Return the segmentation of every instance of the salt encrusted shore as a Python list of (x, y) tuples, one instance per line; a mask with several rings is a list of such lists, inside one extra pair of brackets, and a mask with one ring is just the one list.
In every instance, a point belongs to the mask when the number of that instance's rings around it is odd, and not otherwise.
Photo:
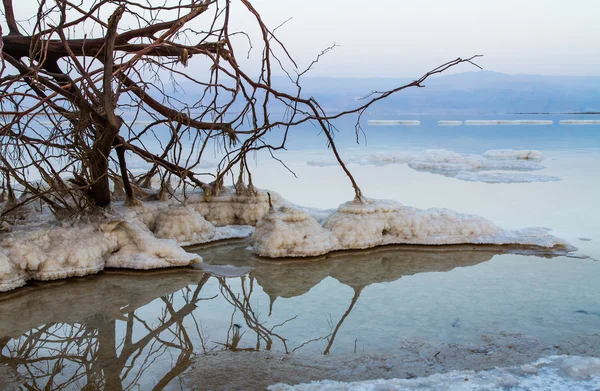
[(252, 251), (258, 255), (271, 258), (316, 256), (339, 250), (356, 250), (391, 244), (435, 245), (464, 244), (524, 245), (575, 251), (568, 243), (549, 234), (546, 228), (532, 228), (517, 230), (506, 230), (481, 217), (459, 213), (445, 209), (432, 209), (422, 210), (402, 205), (396, 201), (365, 199), (346, 202), (334, 211), (313, 210), (296, 206), (282, 199), (279, 195), (262, 190), (237, 194), (234, 188), (225, 188), (220, 195), (209, 197), (200, 193), (189, 195), (184, 204), (176, 200), (146, 202), (137, 206), (116, 205), (102, 217), (60, 223), (56, 221), (31, 222), (13, 226), (10, 232), (0, 233), (0, 293), (25, 285), (28, 280), (51, 280), (97, 273), (105, 268), (150, 269), (190, 265), (202, 262), (201, 256), (186, 251), (183, 247), (226, 239), (253, 236)]
[[(52, 280), (97, 273), (106, 267), (144, 270), (188, 265), (203, 262), (199, 255), (185, 251), (182, 247), (232, 238), (246, 237), (251, 234), (256, 223), (269, 208), (268, 195), (264, 192), (246, 195), (237, 195), (233, 189), (225, 189), (220, 196), (209, 199), (199, 194), (191, 197), (183, 204), (177, 200), (147, 202), (137, 206), (116, 205), (102, 216), (94, 216), (85, 221), (80, 220), (57, 222), (45, 216), (45, 221), (36, 221), (31, 213), (28, 220), (12, 226), (10, 232), (0, 233), (0, 293), (25, 285), (28, 280)], [(274, 194), (273, 199), (275, 203), (279, 202), (279, 197)]]
[(254, 242), (252, 251), (261, 256), (274, 258), (281, 257), (302, 257), (322, 255), (333, 251), (365, 249), (383, 245), (396, 244), (429, 245), (471, 244), (536, 246), (546, 248), (560, 247), (575, 250), (565, 241), (549, 234), (549, 228), (528, 228), (517, 230), (506, 230), (479, 216), (459, 213), (451, 210), (435, 208), (424, 210), (402, 205), (397, 201), (364, 199), (344, 203), (321, 224), (313, 217), (303, 210), (287, 206), (272, 209), (259, 221), (252, 237)]
[[(319, 355), (287, 354), (275, 352), (218, 352), (198, 356), (193, 366), (185, 372), (180, 382), (184, 389), (243, 390), (249, 389), (292, 390), (312, 390), (324, 386), (338, 386), (329, 389), (342, 390), (382, 389), (386, 390), (413, 389), (417, 387), (394, 388), (394, 379), (421, 381), (427, 390), (446, 389), (470, 390), (468, 382), (480, 378), (474, 371), (492, 380), (498, 380), (500, 384), (488, 383), (488, 388), (481, 387), (476, 389), (505, 389), (516, 380), (529, 377), (535, 378), (536, 374), (543, 375), (546, 368), (561, 368), (560, 378), (567, 386), (557, 390), (571, 390), (568, 385), (576, 384), (577, 378), (587, 381), (594, 376), (599, 378), (600, 335), (580, 336), (559, 345), (546, 345), (534, 338), (519, 334), (501, 333), (497, 335), (483, 335), (480, 343), (467, 344), (441, 343), (419, 340), (408, 340), (384, 353), (368, 353)], [(380, 384), (373, 387), (360, 388), (360, 381)], [(459, 387), (450, 388), (455, 380), (460, 380)], [(547, 384), (543, 384), (538, 390), (547, 390)], [(431, 379), (432, 374), (440, 379)], [(436, 384), (431, 380), (442, 380)]]

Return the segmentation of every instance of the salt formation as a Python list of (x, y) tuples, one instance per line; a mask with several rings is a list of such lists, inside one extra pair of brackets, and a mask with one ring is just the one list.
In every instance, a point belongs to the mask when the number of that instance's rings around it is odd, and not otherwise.
[(461, 171), (454, 176), (456, 179), (473, 182), (496, 183), (522, 183), (545, 182), (550, 182), (561, 181), (561, 177), (536, 174), (510, 172), (477, 172)]
[(420, 125), (420, 121), (418, 120), (369, 120), (368, 123), (369, 126), (418, 126)]
[(157, 217), (167, 209), (169, 204), (165, 202), (145, 202), (139, 205), (121, 208), (119, 211), (126, 220), (137, 219), (144, 223), (151, 231), (155, 231)]
[(554, 121), (550, 120), (466, 120), (464, 123), (469, 126), (483, 126), (506, 125), (552, 125)]
[(458, 120), (441, 120), (437, 122), (439, 126), (462, 126), (462, 121)]
[[(0, 244), (4, 256), (0, 263), (4, 263), (5, 275), (0, 277), (0, 291), (5, 291), (24, 284), (28, 279), (51, 280), (96, 273), (104, 268), (104, 259), (107, 254), (115, 250), (118, 246), (116, 238), (109, 233), (115, 227), (111, 224), (104, 224), (99, 227), (91, 225), (77, 224), (71, 227), (55, 227), (13, 232), (4, 237)], [(6, 274), (7, 263), (11, 270)]]
[(600, 125), (600, 120), (560, 120), (559, 123), (561, 125)]
[(545, 158), (540, 151), (534, 150), (522, 150), (502, 149), (497, 150), (490, 150), (483, 153), (482, 156), (488, 159), (509, 160), (530, 160), (541, 161)]
[[(426, 150), (420, 153), (380, 153), (356, 156), (346, 159), (346, 164), (372, 165), (407, 164), (411, 168), (421, 171), (436, 173), (466, 181), (492, 183), (522, 183), (560, 181), (559, 177), (540, 175), (529, 175), (518, 173), (481, 173), (481, 171), (497, 170), (518, 171), (531, 171), (546, 168), (538, 163), (545, 158), (540, 151), (532, 150), (521, 150), (503, 149), (501, 150), (490, 150), (480, 155), (461, 154), (446, 150)], [(335, 160), (311, 160), (306, 163), (312, 166), (334, 166), (338, 164)]]
[[(482, 156), (463, 154), (441, 149), (436, 151), (432, 149), (417, 153), (379, 153), (350, 157), (344, 161), (349, 164), (372, 165), (403, 164), (408, 163), (409, 167), (419, 170), (438, 171), (487, 170), (539, 170), (545, 167), (537, 163), (545, 158), (538, 150), (492, 150), (484, 152)], [(333, 166), (339, 164), (334, 160), (311, 160), (306, 163), (312, 166)]]
[(342, 204), (325, 222), (324, 227), (328, 229), (338, 238), (341, 248), (356, 249), (362, 249), (384, 244), (383, 235), (389, 232), (390, 226), (389, 227), (390, 218), (402, 208), (402, 204), (392, 201), (378, 201), (367, 199), (364, 203), (353, 201)]
[(19, 229), (3, 235), (0, 239), (0, 292), (10, 290), (23, 285), (30, 279), (41, 280), (52, 280), (97, 273), (107, 267), (143, 269), (188, 265), (193, 262), (201, 262), (201, 258), (195, 254), (187, 253), (173, 240), (156, 238), (140, 219), (133, 218), (128, 221), (116, 220), (103, 223), (76, 223), (72, 225)]
[[(217, 226), (232, 225), (255, 225), (258, 221), (269, 209), (269, 198), (267, 192), (262, 190), (256, 190), (255, 193), (247, 191), (242, 194), (237, 194), (235, 188), (224, 188), (219, 195), (214, 195), (209, 197), (199, 194), (193, 195), (188, 199), (187, 204), (198, 212), (208, 221)], [(271, 193), (271, 203), (276, 206), (280, 205), (282, 201), (280, 196), (275, 193)]]
[(292, 386), (284, 384), (278, 384), (268, 387), (269, 391), (353, 390), (357, 391), (368, 390), (395, 390), (399, 391), (418, 390), (499, 390), (510, 389), (535, 391), (550, 390), (581, 391), (596, 390), (600, 381), (600, 359), (593, 357), (567, 356), (551, 356), (520, 367), (497, 368), (478, 372), (468, 370), (454, 371), (410, 379), (382, 379), (352, 382), (348, 383), (326, 380)]
[(216, 230), (214, 226), (203, 218), (203, 216), (188, 206), (170, 207), (158, 215), (155, 220), (155, 235), (159, 238), (175, 239), (181, 245), (189, 245), (207, 242), (215, 236)]
[(327, 253), (338, 247), (337, 239), (332, 233), (321, 226), (316, 219), (305, 212), (298, 209), (282, 206), (277, 210), (273, 210), (266, 214), (258, 223), (252, 238), (254, 240), (253, 251), (259, 255), (272, 258), (281, 257), (315, 256)]
[(399, 203), (385, 200), (372, 200), (368, 199), (363, 203), (353, 201), (341, 205), (337, 211), (326, 222), (324, 226), (332, 231), (339, 240), (343, 249), (362, 249), (384, 244), (449, 244), (470, 243), (479, 238), (497, 234), (502, 230), (489, 221), (476, 216), (461, 214), (445, 209), (436, 209), (422, 210), (403, 206)]
[(548, 228), (530, 228), (519, 230), (504, 230), (486, 219), (473, 215), (459, 213), (446, 209), (431, 209), (423, 210), (405, 206), (395, 201), (366, 199), (362, 201), (353, 201), (342, 204), (337, 211), (330, 215), (321, 227), (316, 220), (303, 212), (285, 207), (264, 216), (259, 222), (254, 236), (255, 244), (252, 250), (259, 255), (270, 257), (301, 257), (321, 255), (338, 250), (363, 249), (390, 244), (440, 245), (461, 244), (528, 245), (551, 248), (557, 246), (568, 247), (568, 243), (548, 234)]
[(132, 220), (120, 224), (119, 228), (114, 232), (118, 242), (118, 251), (110, 255), (106, 261), (106, 267), (137, 269), (151, 269), (178, 266), (186, 266), (192, 263), (198, 263), (202, 261), (202, 258), (196, 254), (189, 253), (185, 251), (179, 246), (175, 240), (156, 238), (148, 228), (143, 223), (138, 220)]
[[(369, 165), (376, 165), (380, 166), (392, 164), (405, 164), (416, 158), (419, 155), (407, 153), (396, 153), (392, 154), (388, 153), (377, 153), (369, 155), (361, 155), (349, 158), (344, 161), (348, 164)], [(307, 161), (307, 165), (314, 166), (319, 166), (323, 167), (328, 166), (337, 166), (339, 163), (335, 160), (311, 160)]]
[(12, 263), (7, 255), (2, 251), (0, 251), (0, 292), (11, 290), (19, 287), (25, 285), (27, 280), (27, 276), (16, 264)]
[[(506, 159), (487, 159), (472, 155), (462, 155), (451, 151), (443, 150), (428, 150), (409, 162), (409, 167), (418, 170), (450, 172), (481, 170), (539, 170), (545, 167), (533, 161), (517, 157), (517, 154), (522, 151), (513, 151), (514, 158), (510, 160)], [(499, 155), (493, 151), (489, 151), (483, 154), (487, 155)], [(505, 157), (508, 153), (504, 151)], [(526, 151), (530, 153), (535, 151)], [(536, 152), (541, 156), (540, 152)]]

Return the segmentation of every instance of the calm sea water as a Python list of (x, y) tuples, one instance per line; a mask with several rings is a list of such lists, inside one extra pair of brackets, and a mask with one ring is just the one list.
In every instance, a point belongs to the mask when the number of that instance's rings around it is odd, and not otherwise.
[[(546, 156), (544, 169), (536, 173), (561, 177), (560, 182), (509, 184), (473, 183), (410, 169), (406, 164), (349, 166), (367, 197), (393, 199), (418, 208), (443, 207), (483, 216), (506, 228), (541, 226), (551, 228), (590, 258), (578, 259), (547, 253), (523, 253), (523, 249), (500, 247), (455, 246), (437, 247), (395, 246), (356, 252), (341, 252), (314, 259), (276, 262), (257, 258), (248, 253), (245, 240), (196, 248), (208, 264), (221, 273), (240, 272), (249, 267), (253, 269), (245, 277), (219, 278), (191, 269), (135, 273), (109, 271), (90, 277), (50, 283), (34, 283), (20, 290), (0, 296), (0, 361), (23, 373), (27, 389), (81, 389), (84, 385), (114, 389), (161, 389), (175, 384), (197, 355), (224, 349), (294, 351), (299, 354), (390, 353), (408, 341), (423, 340), (433, 343), (477, 343), (481, 336), (509, 332), (536, 338), (547, 344), (559, 344), (578, 336), (594, 334), (600, 331), (600, 261), (600, 242), (600, 126), (558, 126), (558, 120), (577, 117), (504, 116), (500, 119), (553, 119), (554, 126), (437, 126), (437, 120), (496, 119), (500, 117), (420, 117), (421, 127), (365, 127), (368, 145), (356, 145), (351, 120), (339, 124), (338, 144), (344, 157), (379, 152), (420, 151), (436, 147), (462, 153), (480, 154), (493, 148), (538, 149)], [(330, 209), (352, 198), (352, 190), (340, 168), (307, 166), (306, 160), (331, 158), (317, 129), (306, 126), (291, 134), (289, 151), (279, 155), (296, 175), (264, 156), (256, 156), (255, 185), (278, 192), (295, 204)], [(416, 119), (408, 116), (365, 119)]]

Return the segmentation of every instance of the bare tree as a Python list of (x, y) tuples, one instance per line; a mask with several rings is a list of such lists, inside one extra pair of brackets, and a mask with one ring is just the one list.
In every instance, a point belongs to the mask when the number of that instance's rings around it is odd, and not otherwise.
[[(0, 77), (0, 113), (4, 121), (0, 129), (0, 168), (9, 198), (15, 198), (11, 186), (17, 185), (25, 191), (25, 201), (40, 199), (57, 214), (70, 213), (94, 206), (106, 207), (111, 203), (110, 178), (125, 191), (128, 202), (135, 203), (136, 187), (145, 185), (157, 174), (164, 187), (171, 176), (179, 178), (179, 185), (198, 187), (213, 194), (219, 192), (227, 175), (237, 178), (238, 191), (254, 191), (248, 158), (255, 151), (265, 150), (271, 153), (285, 148), (290, 128), (311, 121), (320, 129), (337, 160), (350, 180), (356, 199), (362, 199), (361, 190), (343, 161), (335, 145), (332, 121), (351, 114), (360, 114), (378, 101), (408, 87), (421, 87), (428, 77), (474, 58), (456, 59), (439, 66), (413, 82), (388, 91), (370, 93), (356, 108), (338, 113), (327, 113), (315, 99), (302, 94), (301, 79), (330, 48), (326, 49), (305, 69), (300, 69), (274, 31), (267, 27), (249, 0), (189, 0), (169, 1), (159, 4), (122, 0), (96, 0), (78, 3), (67, 0), (39, 0), (35, 15), (27, 20), (17, 20), (13, 0), (3, 0), (5, 22), (9, 33), (2, 36), (2, 67)], [(150, 164), (150, 171), (133, 181), (126, 159), (138, 159)], [(215, 147), (222, 158), (215, 172), (203, 173), (201, 164)], [(256, 31), (236, 31), (233, 13), (253, 20)], [(272, 79), (276, 73), (288, 75), (290, 88), (277, 88)], [(153, 137), (166, 141), (157, 151), (147, 146), (147, 141)], [(260, 55), (256, 62), (249, 61), (248, 48)], [(277, 142), (265, 140), (268, 133), (278, 134)], [(36, 184), (30, 180), (34, 177), (41, 178)]]

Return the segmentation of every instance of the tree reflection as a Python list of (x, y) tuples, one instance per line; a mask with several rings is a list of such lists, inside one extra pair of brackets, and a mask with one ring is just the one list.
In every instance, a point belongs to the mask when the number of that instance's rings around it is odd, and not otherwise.
[[(28, 288), (0, 297), (0, 364), (7, 364), (26, 378), (23, 390), (118, 390), (149, 389), (160, 390), (178, 381), (199, 355), (221, 350), (254, 352), (272, 350), (290, 353), (319, 341), (323, 354), (331, 354), (337, 337), (348, 343), (341, 330), (354, 309), (364, 289), (371, 284), (393, 281), (408, 275), (434, 271), (448, 271), (458, 267), (468, 267), (490, 260), (494, 255), (512, 252), (512, 248), (487, 246), (458, 246), (429, 249), (412, 246), (394, 247), (357, 252), (338, 252), (316, 260), (272, 262), (247, 255), (245, 242), (223, 247), (204, 258), (208, 263), (249, 266), (253, 269), (248, 276), (232, 278), (214, 277), (199, 270), (189, 269), (136, 273), (106, 271), (100, 275), (54, 283), (37, 283)], [(330, 320), (330, 328), (311, 328), (311, 321), (341, 309), (325, 305), (300, 323), (298, 316), (312, 310), (285, 305), (276, 315), (272, 314), (274, 300), (304, 295), (327, 277), (353, 289), (353, 295), (339, 318)], [(269, 312), (263, 314), (257, 303), (266, 298), (270, 301)], [(202, 322), (214, 322), (209, 329), (214, 335), (207, 335)], [(535, 254), (550, 257), (554, 254)]]
[(214, 298), (200, 298), (201, 291), (210, 276), (204, 274), (198, 284), (159, 298), (162, 306), (161, 313), (151, 323), (139, 316), (134, 309), (123, 314), (122, 319), (111, 319), (99, 314), (91, 318), (85, 323), (49, 323), (33, 329), (14, 339), (4, 340), (0, 346), (2, 353), (0, 361), (16, 369), (27, 378), (24, 388), (31, 390), (67, 390), (72, 389), (95, 390), (125, 390), (138, 389), (144, 374), (158, 362), (166, 360), (168, 371), (157, 380), (153, 388), (159, 391), (189, 367), (196, 350), (190, 333), (194, 330), (184, 326), (184, 319), (195, 318), (194, 311), (200, 301)]

